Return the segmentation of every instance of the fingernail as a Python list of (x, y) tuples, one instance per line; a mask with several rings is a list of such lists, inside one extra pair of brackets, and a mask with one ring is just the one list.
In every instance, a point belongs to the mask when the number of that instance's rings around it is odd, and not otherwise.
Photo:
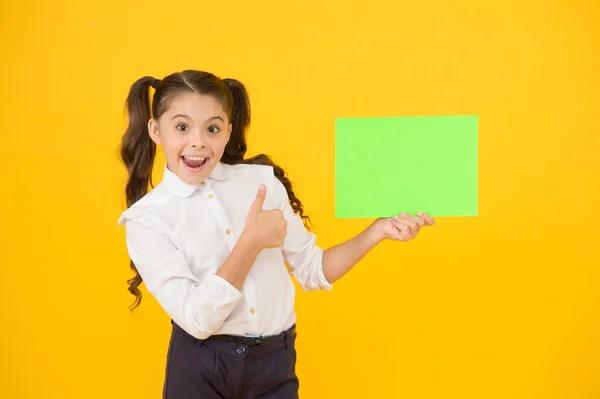
[(400, 221), (400, 217), (399, 216), (395, 216), (394, 215), (393, 220), (397, 222)]
[(407, 215), (407, 213), (406, 212), (402, 212), (401, 216), (404, 217), (408, 216)]
[(259, 191), (264, 191), (265, 187), (263, 184), (260, 184), (259, 187)]

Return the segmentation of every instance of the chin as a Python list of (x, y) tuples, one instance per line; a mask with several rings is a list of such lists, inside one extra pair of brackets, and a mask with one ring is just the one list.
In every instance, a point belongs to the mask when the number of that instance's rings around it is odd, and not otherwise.
[(200, 178), (193, 176), (195, 177), (191, 177), (186, 174), (187, 175), (182, 176), (178, 176), (182, 181), (188, 185), (198, 185), (204, 181), (205, 179)]

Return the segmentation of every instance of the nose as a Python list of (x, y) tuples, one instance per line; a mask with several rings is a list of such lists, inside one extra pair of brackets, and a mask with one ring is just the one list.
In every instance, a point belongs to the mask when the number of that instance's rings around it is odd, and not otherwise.
[(202, 148), (206, 147), (205, 138), (202, 133), (202, 131), (195, 131), (190, 137), (190, 141), (191, 139), (190, 145), (195, 148)]

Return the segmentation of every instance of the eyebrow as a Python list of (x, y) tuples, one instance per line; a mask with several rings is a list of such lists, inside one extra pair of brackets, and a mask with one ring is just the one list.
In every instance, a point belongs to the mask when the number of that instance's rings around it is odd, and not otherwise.
[[(173, 116), (172, 119), (173, 120), (178, 117), (181, 117), (187, 119), (191, 119), (188, 115), (184, 114), (177, 114)], [(224, 121), (224, 119), (220, 116), (213, 116), (207, 120), (207, 122), (212, 121), (217, 119), (222, 121), (223, 123)]]
[(187, 119), (191, 119), (188, 115), (182, 114), (177, 114), (172, 117), (172, 120), (178, 117), (186, 118)]
[(220, 116), (214, 116), (210, 118), (206, 121), (208, 122), (209, 121), (217, 120), (217, 119), (222, 121), (223, 123), (224, 121), (224, 119)]

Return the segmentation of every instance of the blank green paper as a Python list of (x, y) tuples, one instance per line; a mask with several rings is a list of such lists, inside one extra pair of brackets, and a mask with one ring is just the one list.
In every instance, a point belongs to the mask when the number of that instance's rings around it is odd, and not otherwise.
[(388, 217), (404, 212), (414, 213), (422, 211), (434, 216), (478, 216), (478, 116), (431, 116), (426, 117), (341, 118), (336, 120), (335, 147), (335, 172), (336, 218), (365, 218)]

